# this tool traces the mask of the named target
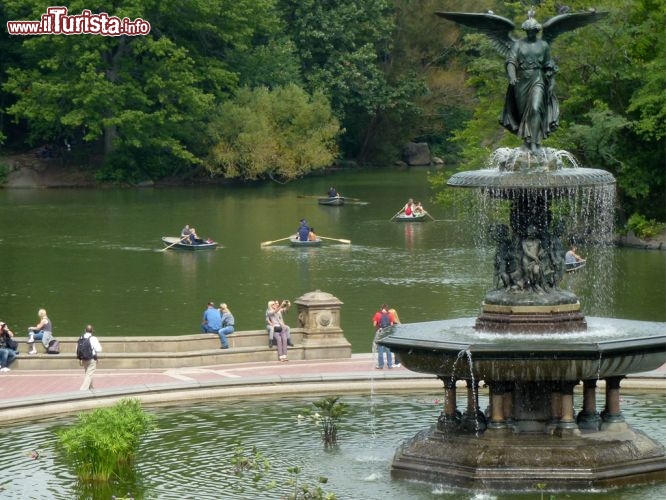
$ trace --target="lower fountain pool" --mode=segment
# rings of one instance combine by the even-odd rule
[[[221,499],[285,498],[289,492],[287,467],[298,466],[302,469],[298,480],[313,487],[321,475],[329,479],[321,488],[341,499],[388,500],[445,498],[466,499],[533,499],[548,493],[550,484],[535,485],[535,491],[496,494],[492,491],[472,491],[449,488],[445,485],[392,479],[390,474],[393,455],[401,442],[410,438],[418,431],[436,422],[442,408],[441,394],[344,395],[340,400],[349,405],[349,412],[339,425],[338,446],[327,451],[313,422],[297,417],[323,396],[243,401],[218,401],[147,409],[156,417],[157,429],[145,437],[136,461],[136,477],[107,486],[81,487],[56,452],[54,430],[59,426],[73,422],[74,416],[24,424],[6,428],[0,437],[4,473],[0,479],[0,496],[4,499],[38,499],[105,498],[131,496],[137,499]],[[623,394],[623,413],[634,427],[666,445],[666,393]],[[666,497],[666,482],[611,490],[552,493],[550,498],[640,500]],[[234,475],[231,463],[236,442],[241,442],[247,453],[255,446],[269,460],[271,468],[256,487],[248,474],[241,480]],[[487,393],[483,390],[480,397],[481,409],[488,405]],[[576,408],[582,405],[582,395],[576,392]],[[276,481],[276,489],[266,490],[269,481]],[[39,458],[34,458],[33,450],[39,451]]]

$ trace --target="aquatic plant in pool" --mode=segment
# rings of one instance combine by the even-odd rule
[[[133,474],[132,470],[141,439],[146,433],[153,429],[153,416],[142,409],[140,401],[136,399],[123,399],[111,408],[101,408],[79,414],[77,422],[57,431],[58,447],[67,462],[75,471],[80,481],[108,481],[114,478]]]

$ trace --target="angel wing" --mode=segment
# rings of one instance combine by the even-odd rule
[[[551,18],[545,22],[542,27],[542,38],[550,44],[554,41],[556,37],[563,33],[595,22],[606,17],[609,12],[605,12],[587,11],[589,12],[572,13],[559,15]]]
[[[514,23],[510,20],[494,14],[488,13],[470,13],[448,12],[436,12],[436,15],[465,26],[477,29],[489,37],[494,48],[503,56],[507,57],[515,40],[509,35],[515,28]]]

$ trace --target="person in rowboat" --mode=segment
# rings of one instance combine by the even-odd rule
[[[414,203],[412,198],[410,198],[403,208],[403,214],[406,216],[414,216],[413,211]]]
[[[310,229],[305,219],[301,219],[299,227],[297,231],[296,237],[301,241],[308,241],[308,237],[310,232]]]
[[[565,264],[569,267],[581,262],[586,261],[576,253],[577,248],[575,245],[571,245],[570,249],[566,252],[565,257]]]
[[[316,234],[315,231],[314,227],[311,227],[308,236],[308,241],[315,241],[318,239]]]

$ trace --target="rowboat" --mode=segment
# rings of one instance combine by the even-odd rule
[[[216,242],[209,240],[199,244],[190,244],[181,242],[181,238],[177,237],[165,236],[161,238],[165,246],[171,249],[186,250],[190,251],[209,250],[217,249],[218,243]]]
[[[586,264],[586,261],[577,261],[579,262],[570,263],[566,264],[566,272],[573,272],[583,268]]]
[[[402,213],[394,217],[394,220],[398,222],[421,222],[425,221],[427,216],[427,212],[423,212],[422,214],[416,215],[406,215]]]
[[[293,247],[318,247],[322,245],[322,241],[319,237],[315,240],[309,241],[302,241],[297,238],[292,237],[291,239],[290,237],[290,245]]]
[[[338,197],[322,197],[318,198],[318,202],[320,205],[333,206],[339,206],[344,205],[345,201],[345,198],[341,196],[336,196]]]

